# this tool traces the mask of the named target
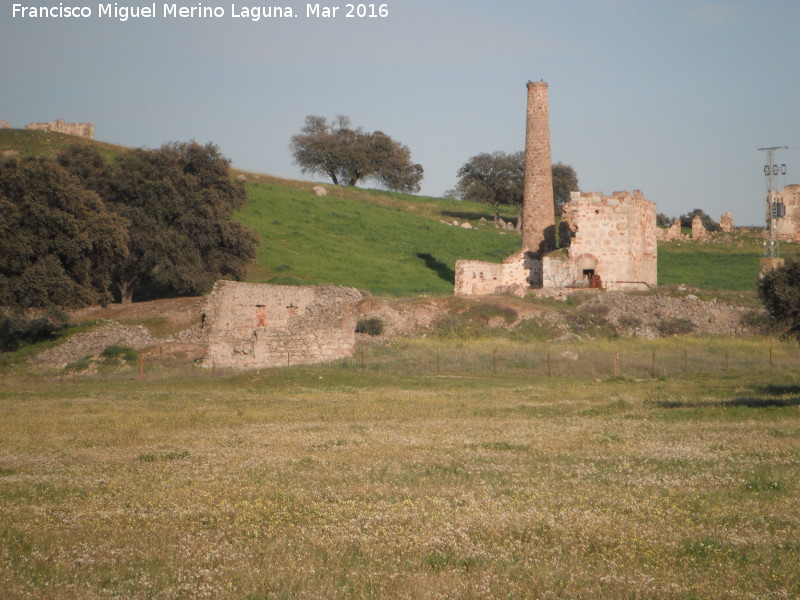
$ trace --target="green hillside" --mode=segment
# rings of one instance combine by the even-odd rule
[[[108,159],[124,151],[125,147],[97,141],[59,133],[20,129],[0,129],[0,156],[41,156],[52,158],[59,152],[69,145],[78,144],[92,145],[98,149],[102,155]]]
[[[444,200],[330,187],[328,196],[315,196],[309,183],[297,188],[274,183],[249,183],[249,202],[238,218],[259,233],[262,239],[255,265],[250,270],[250,281],[280,283],[329,283],[352,286],[387,295],[452,294],[455,261],[460,258],[486,260],[499,262],[519,248],[519,235],[511,232],[502,235],[488,224],[479,224],[480,217],[490,217],[491,213],[488,206]],[[470,217],[478,229],[468,230],[439,222]]]
[[[263,238],[257,257],[249,272],[249,281],[294,284],[327,283],[354,286],[379,294],[401,296],[423,294],[443,295],[452,294],[454,263],[459,258],[498,262],[519,248],[519,234],[497,230],[480,218],[491,220],[492,210],[486,205],[381,191],[325,185],[329,194],[321,198],[312,192],[313,183],[254,174],[234,169],[234,175],[247,178],[249,205],[237,216]],[[658,272],[660,285],[682,284],[709,290],[754,291],[763,249],[761,240],[753,234],[735,233],[709,243],[673,242],[659,244]],[[2,128],[0,132],[0,155],[38,155],[51,157],[66,146],[75,143],[94,144],[108,159],[124,151],[125,147],[49,132]],[[798,244],[782,244],[783,256],[800,254]],[[467,230],[440,222],[468,221],[477,229]],[[507,210],[503,217],[514,217],[514,210]]]

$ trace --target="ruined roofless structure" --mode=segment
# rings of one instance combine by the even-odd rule
[[[560,244],[569,248],[556,250],[556,242],[547,82],[527,82],[527,108],[522,236],[521,249],[499,264],[472,260],[458,260],[455,266],[455,294],[465,296],[507,293],[522,296],[531,289],[593,287],[614,290],[642,290],[657,285],[656,205],[635,189],[633,193],[617,192],[607,197],[599,193],[572,192],[570,201],[564,205],[560,226]]]

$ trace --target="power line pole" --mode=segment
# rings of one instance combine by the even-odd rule
[[[767,152],[767,160],[763,170],[767,180],[766,207],[766,220],[768,228],[769,238],[765,252],[765,256],[769,258],[776,258],[779,254],[778,243],[775,237],[775,227],[777,219],[783,217],[785,208],[780,197],[774,187],[775,177],[779,174],[785,175],[787,170],[786,163],[779,165],[775,162],[774,155],[776,150],[785,149],[789,149],[788,145],[778,147],[764,147],[757,150]]]

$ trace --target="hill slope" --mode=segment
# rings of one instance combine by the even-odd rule
[[[249,281],[296,284],[327,283],[354,286],[380,294],[400,296],[423,294],[446,295],[452,293],[454,263],[459,258],[498,262],[519,248],[519,236],[512,232],[502,232],[479,220],[492,217],[490,206],[380,191],[326,185],[328,195],[320,198],[312,192],[313,183],[248,173],[234,169],[234,175],[247,179],[249,203],[236,217],[258,233],[262,240],[258,255],[249,272]],[[659,244],[659,285],[683,284],[709,290],[754,290],[757,281],[762,248],[760,238],[737,233],[707,243],[675,242]],[[108,159],[125,151],[124,147],[56,133],[3,128],[0,132],[0,155],[53,156],[67,145],[77,143],[95,145]],[[440,223],[469,220],[477,230],[467,230]],[[783,255],[799,254],[800,250],[796,244],[782,244]],[[513,217],[513,210],[507,210],[503,216]]]
[[[330,283],[353,286],[386,295],[452,294],[455,261],[460,258],[499,261],[519,248],[519,236],[512,232],[502,235],[488,225],[484,228],[468,230],[441,223],[437,217],[453,219],[459,209],[479,218],[490,214],[486,207],[430,198],[422,199],[401,195],[385,195],[355,190],[333,188],[326,197],[315,196],[309,183],[297,189],[278,184],[250,183],[248,187],[249,202],[238,218],[259,233],[262,241],[256,261],[250,272],[250,281],[282,283]]]

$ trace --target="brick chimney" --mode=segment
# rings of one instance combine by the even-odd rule
[[[538,257],[543,252],[555,249],[555,224],[549,125],[548,96],[548,83],[542,82],[528,82],[527,87],[528,92],[525,156],[522,240],[523,250],[534,252]]]

